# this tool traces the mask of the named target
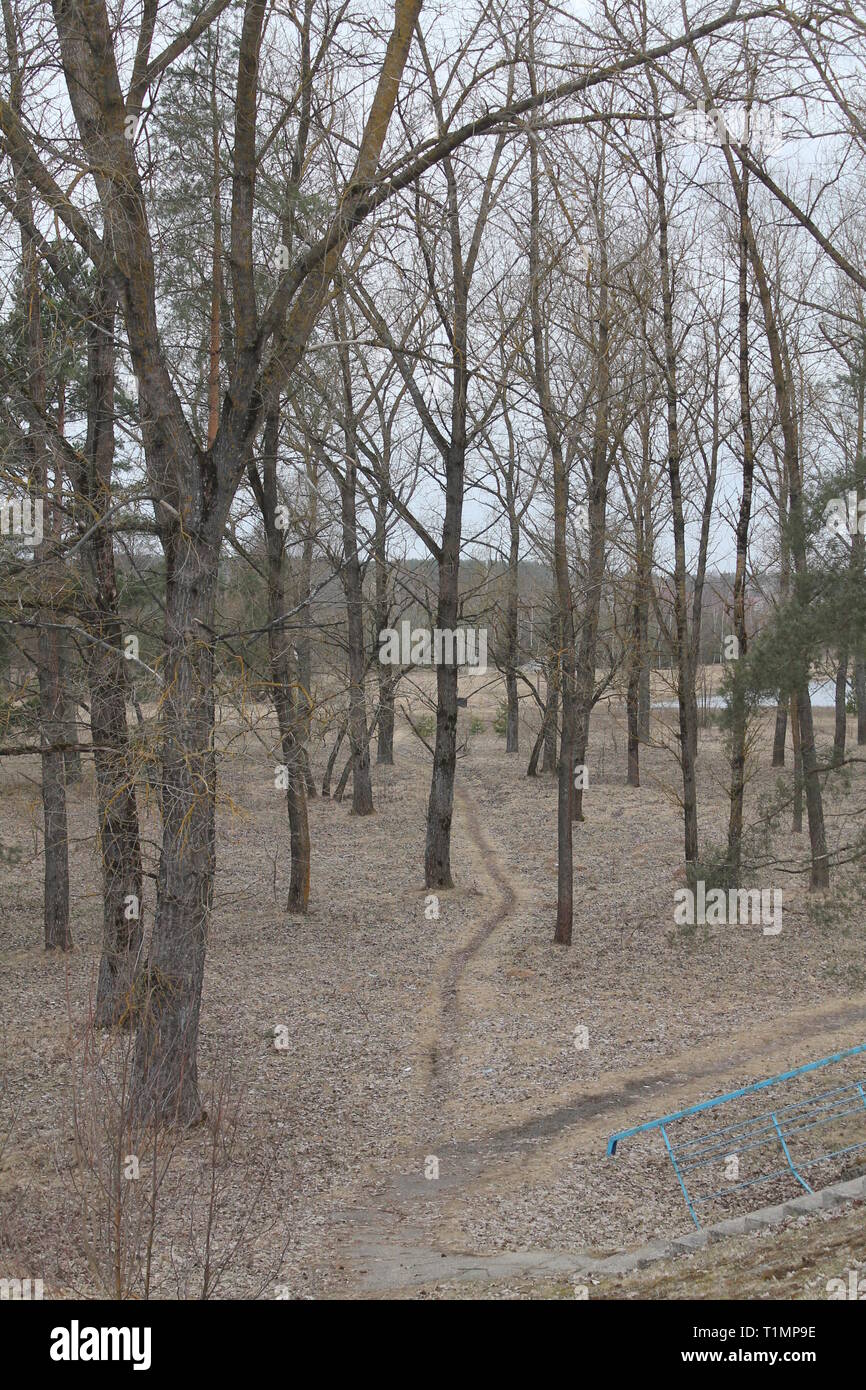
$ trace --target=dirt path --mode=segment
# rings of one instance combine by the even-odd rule
[[[460,1213],[471,1191],[494,1187],[498,1193],[548,1179],[576,1153],[602,1152],[610,1132],[790,1066],[792,1057],[810,1059],[862,1040],[866,1026],[866,996],[793,1011],[780,1020],[754,1022],[744,1031],[647,1066],[603,1073],[592,1082],[569,1086],[539,1115],[535,1103],[458,1115],[447,1138],[445,1120],[461,1028],[485,995],[478,968],[497,947],[497,933],[521,902],[522,893],[479,822],[471,787],[458,790],[456,806],[471,864],[484,888],[464,936],[440,962],[419,1013],[416,1076],[422,1121],[405,1151],[404,1171],[370,1176],[378,1198],[368,1206],[347,1208],[342,1215],[341,1263],[347,1296],[374,1296],[446,1280],[500,1280],[523,1274],[562,1276],[579,1267],[579,1252],[536,1250],[483,1256],[461,1249]],[[438,1160],[438,1177],[425,1176],[426,1157]],[[429,1227],[432,1211],[437,1244],[431,1249]],[[424,1211],[426,1230],[417,1225],[417,1212]]]
[[[490,891],[490,898],[485,894],[482,900],[486,905],[492,899],[492,905],[485,908],[479,926],[473,925],[466,939],[444,958],[422,1011],[419,1051],[421,1083],[441,1095],[448,1088],[448,1074],[459,1035],[461,1007],[471,1004],[471,981],[463,1000],[461,994],[468,966],[514,909],[519,899],[519,891],[510,878],[499,856],[487,840],[470,797],[464,789],[457,789],[456,801],[467,830],[471,861],[481,879],[486,881]]]

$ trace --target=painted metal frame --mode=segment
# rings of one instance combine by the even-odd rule
[[[837,1087],[804,1101],[771,1111],[680,1143],[672,1143],[667,1127],[682,1120],[866,1052],[864,1043],[670,1114],[611,1135],[607,1145],[607,1157],[615,1156],[618,1144],[625,1139],[655,1130],[660,1132],[694,1223],[700,1229],[695,1206],[740,1189],[790,1173],[807,1192],[814,1190],[799,1170],[866,1146],[866,1141],[828,1152],[795,1166],[788,1141],[799,1134],[866,1109],[866,1079]],[[786,1166],[764,1175],[725,1187],[702,1197],[691,1197],[685,1177],[688,1173],[730,1154],[760,1147],[769,1142],[779,1142]]]

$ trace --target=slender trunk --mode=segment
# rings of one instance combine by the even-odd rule
[[[219,423],[220,391],[221,305],[222,297],[222,232],[220,184],[220,124],[217,97],[217,59],[218,49],[215,44],[210,77],[210,99],[212,134],[212,177],[211,193],[212,215],[211,278],[211,298],[209,331],[207,448],[211,448],[215,441]]]
[[[556,724],[556,718],[558,706],[558,692],[551,669],[552,659],[548,663],[546,693],[540,729],[534,743],[527,769],[527,776],[536,777],[538,770],[538,764],[542,749],[547,750],[552,743],[551,756],[555,764],[556,757],[556,738],[558,731]],[[553,704],[556,695],[556,705]]]
[[[785,763],[785,750],[788,714],[788,708],[786,702],[781,697],[777,703],[773,745],[772,762],[772,767],[783,767]]]
[[[40,725],[43,747],[42,762],[42,789],[45,863],[44,868],[44,921],[45,949],[72,949],[72,937],[69,922],[69,884],[66,801],[63,752],[46,751],[63,742],[63,693],[60,678],[59,632],[46,625],[54,619],[50,610],[41,610],[38,648]],[[40,563],[39,551],[45,548],[38,547],[35,562]]]
[[[333,771],[339,751],[348,728],[348,713],[341,720],[335,741],[328,759],[322,785],[321,794],[323,798],[330,798],[330,788]]]
[[[459,575],[467,443],[469,324],[469,293],[493,196],[497,169],[507,140],[500,132],[494,145],[468,247],[464,253],[461,225],[464,210],[453,165],[446,157],[441,166],[447,184],[448,240],[450,250],[448,312],[442,319],[449,339],[451,388],[449,437],[427,420],[426,429],[432,434],[445,468],[445,510],[439,554],[437,625],[441,631],[457,629]],[[437,666],[437,719],[430,793],[428,801],[425,855],[425,885],[431,889],[451,887],[450,844],[456,768],[458,672],[456,662]],[[437,92],[434,98],[438,119],[444,120],[442,100]],[[513,91],[513,76],[508,77],[508,93]]]
[[[600,235],[597,370],[597,400],[593,436],[588,519],[589,523],[587,581],[577,672],[574,757],[576,765],[583,766],[586,760],[591,712],[595,694],[595,676],[599,620],[604,573],[607,498],[610,461],[608,436],[609,432],[609,391],[610,387],[608,262],[602,209],[598,219]],[[572,794],[572,818],[583,822],[583,776]]]
[[[387,543],[387,493],[386,486],[390,480],[386,471],[377,498],[375,529],[375,615],[377,647],[379,635],[389,625],[390,609],[388,586]],[[394,760],[395,688],[394,680],[383,663],[377,661],[379,715],[377,738],[377,764],[392,765]],[[387,466],[383,459],[383,470]]]
[[[291,668],[290,640],[287,632],[277,621],[286,610],[285,555],[285,532],[276,525],[277,493],[277,457],[279,433],[279,409],[272,409],[267,415],[263,439],[261,500],[267,546],[268,572],[267,620],[272,697],[277,718],[283,761],[287,774],[286,795],[290,837],[290,882],[286,911],[303,915],[307,910],[310,888],[310,840],[304,776],[298,732],[298,719]]]
[[[349,699],[349,733],[353,762],[353,787],[352,814],[367,815],[374,811],[370,770],[370,750],[367,724],[365,691],[367,666],[364,645],[361,571],[357,553],[357,534],[351,523],[348,530],[354,548],[343,570],[348,622]],[[354,515],[353,501],[348,509]],[[344,518],[344,533],[347,525]]]
[[[568,481],[562,458],[555,468],[554,499],[555,562],[564,646],[561,669],[562,727],[558,782],[558,877],[557,914],[554,941],[558,944],[571,945],[573,921],[573,879],[572,808],[574,792],[574,744],[575,722],[574,693],[574,621],[566,549],[566,521],[568,502]]]
[[[81,781],[82,773],[81,753],[79,745],[78,718],[78,696],[71,674],[73,668],[71,642],[62,639],[60,646],[60,680],[63,691],[63,713],[62,717],[64,750],[64,772],[66,784],[71,785]]]
[[[632,639],[629,653],[627,693],[626,697],[628,750],[627,755],[627,784],[634,787],[640,787],[640,735],[639,726],[640,682],[642,661],[641,640],[641,619],[640,604],[637,596],[638,590],[636,583],[635,598],[632,607]]]
[[[656,193],[659,219],[659,251],[662,293],[668,444],[668,465],[673,513],[677,684],[684,823],[684,857],[687,866],[697,862],[698,852],[697,806],[694,753],[697,741],[697,714],[688,628],[686,573],[685,527],[680,471],[680,447],[678,425],[678,404],[673,317],[673,306],[668,245],[668,227],[661,127],[657,118],[655,155],[656,177]]]
[[[312,563],[317,514],[317,467],[314,459],[309,457],[306,464],[308,484],[307,493],[307,512],[301,553],[300,582],[303,606],[299,615],[300,629],[297,641],[297,654],[299,685],[299,697],[300,735],[302,739],[302,758],[307,797],[314,798],[317,794],[310,766],[308,748],[311,718],[313,709],[312,678],[311,605]]]
[[[649,742],[650,736],[651,702],[651,675],[649,641],[649,601],[641,603],[641,661],[638,702],[638,733],[640,741],[645,744]]]
[[[793,770],[794,778],[792,824],[792,832],[801,834],[803,821],[803,770],[802,763],[800,725],[798,715],[798,698],[795,692],[791,697],[791,721],[793,748]]]
[[[743,484],[736,534],[736,561],[733,598],[733,625],[738,647],[737,660],[746,656],[748,641],[745,611],[747,557],[752,500],[755,456],[751,409],[748,327],[749,302],[748,289],[748,248],[744,224],[747,209],[748,187],[747,171],[744,171],[739,190],[738,207],[740,218],[739,249],[739,310],[738,319],[740,415],[743,445]],[[730,811],[728,833],[728,864],[731,883],[739,883],[744,802],[747,722],[744,690],[739,674],[735,672],[732,693],[732,737]]]
[[[541,301],[541,273],[539,243],[540,215],[537,137],[530,135],[530,231],[529,246],[530,300],[533,342],[534,382],[553,464],[554,498],[554,539],[553,552],[556,587],[560,658],[560,691],[562,706],[562,728],[558,780],[557,826],[558,855],[557,868],[557,911],[554,938],[556,944],[571,945],[573,926],[573,867],[572,812],[574,789],[575,687],[575,628],[567,549],[567,528],[569,493],[569,479],[547,369]]]
[[[366,682],[367,666],[364,640],[362,572],[358,550],[356,482],[357,441],[352,393],[351,370],[348,347],[339,348],[346,418],[345,430],[346,458],[343,473],[337,473],[341,496],[341,514],[344,564],[341,573],[347,612],[349,687],[349,733],[352,757],[353,785],[352,813],[367,816],[374,812],[370,766],[370,744],[366,713]],[[345,344],[346,338],[345,316],[335,311],[333,317],[335,329]]]
[[[847,650],[841,652],[837,670],[835,684],[835,722],[833,756],[833,763],[837,766],[841,765],[845,759],[847,724],[847,684],[849,657]]]
[[[431,889],[451,887],[450,840],[456,767],[458,673],[456,664],[439,663],[436,670],[437,688],[436,733],[430,794],[428,799],[425,856],[425,886]],[[457,627],[460,541],[462,524],[464,461],[462,445],[451,449],[446,469],[446,500],[439,577],[437,625],[441,630],[453,630]]]
[[[642,472],[635,503],[635,537],[636,545],[634,591],[632,603],[632,627],[628,669],[627,704],[628,739],[628,785],[640,786],[640,743],[649,738],[649,675],[648,622],[651,569],[648,554],[648,545],[650,533],[649,502],[650,435],[648,424],[644,423],[642,430]]]
[[[395,706],[393,680],[379,671],[379,700],[381,713],[378,724],[377,745],[377,764],[394,765]]]
[[[549,711],[547,704],[545,706],[541,727],[533,745],[529,762],[527,768],[527,776],[536,778],[539,758],[544,742]]]
[[[353,768],[353,756],[351,753],[346,761],[334,792],[333,799],[338,803],[342,802],[346,786],[348,782],[349,776]]]
[[[812,706],[807,678],[803,680],[797,695],[797,709],[800,739],[800,751],[812,856],[811,887],[824,888],[829,886],[829,858],[826,845],[821,788],[814,734]]]
[[[787,599],[790,587],[790,544],[788,530],[788,481],[783,460],[780,472],[779,504],[780,560],[780,573],[779,588],[780,600],[784,603]],[[785,763],[785,752],[790,694],[785,691],[780,691],[777,707],[772,760],[772,767],[783,767]]]
[[[853,672],[857,717],[857,746],[866,745],[866,653],[863,648],[866,641],[863,618],[861,614],[854,626],[854,644],[856,648],[854,655]],[[858,512],[866,484],[866,458],[863,453],[866,442],[866,351],[861,358],[857,384],[857,422],[855,471]],[[866,553],[866,540],[859,528],[852,539],[851,554],[851,570],[855,584],[862,584],[864,577],[864,557]]]
[[[111,504],[115,441],[114,430],[115,334],[116,303],[114,291],[103,284],[98,290],[88,330],[87,431],[85,458],[76,481],[78,525],[82,532],[92,531],[82,551],[89,599],[82,620],[94,640],[83,645],[90,700],[90,727],[96,777],[99,846],[103,878],[103,940],[94,1020],[99,1027],[133,1026],[137,1007],[136,979],[142,967],[142,933],[143,883],[140,835],[135,788],[135,765],[128,734],[126,710],[126,674],[118,600],[112,530],[106,523],[93,529],[94,516],[104,516]]]
[[[24,442],[24,452],[37,503],[44,507],[43,540],[34,550],[34,563],[41,590],[38,613],[37,664],[39,695],[44,846],[44,890],[43,917],[45,948],[67,950],[73,948],[69,919],[69,882],[66,798],[63,752],[49,751],[64,742],[65,707],[61,665],[61,638],[50,603],[55,586],[60,587],[62,577],[55,572],[53,558],[55,523],[59,530],[59,515],[50,503],[47,449],[40,433],[31,426]],[[26,392],[38,411],[45,415],[47,399],[38,250],[25,227],[33,224],[33,205],[28,181],[16,159],[13,165],[16,209],[21,229],[21,284],[25,314]],[[9,0],[3,0],[4,29],[10,76],[10,102],[17,115],[22,115],[22,92],[15,18]]]
[[[857,738],[858,746],[866,745],[866,658],[859,656],[855,660],[855,687],[857,711]]]
[[[555,649],[549,657],[546,670],[547,700],[546,704],[544,734],[544,752],[542,764],[542,773],[556,777],[558,769],[558,754],[560,669],[558,653]]]
[[[505,675],[507,708],[506,729],[506,753],[519,752],[519,706],[516,671],[519,658],[518,609],[519,599],[518,576],[520,531],[512,515],[510,530],[510,541],[506,581],[507,587],[505,637]]]

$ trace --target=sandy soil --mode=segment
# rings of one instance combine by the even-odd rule
[[[427,1279],[430,1252],[552,1250],[607,1255],[692,1226],[658,1134],[625,1142],[615,1160],[604,1156],[608,1134],[866,1040],[863,896],[849,869],[827,899],[808,894],[802,874],[769,869],[753,883],[784,890],[783,931],[773,938],[750,926],[681,929],[673,925],[674,890],[681,885],[681,834],[670,713],[657,715],[638,790],[625,786],[624,712],[615,702],[594,716],[585,823],[576,827],[574,947],[552,945],[556,883],[555,788],[550,777],[524,777],[538,716],[527,700],[519,755],[508,757],[492,725],[502,690],[475,678],[478,693],[463,712],[453,839],[454,890],[439,895],[438,917],[423,888],[422,866],[429,755],[403,723],[394,767],[374,769],[377,815],[360,820],[332,800],[311,802],[313,900],[305,920],[283,913],[289,876],[284,801],[273,785],[275,731],[265,711],[246,711],[252,730],[226,711],[220,729],[219,866],[202,1010],[202,1089],[222,1092],[226,1123],[216,1146],[210,1124],[186,1136],[165,1136],[156,1198],[149,1155],[140,1155],[140,1179],[113,1183],[106,1156],[118,1136],[99,1130],[105,1086],[121,1087],[128,1041],[88,1032],[101,936],[91,768],[69,795],[74,951],[65,961],[41,951],[38,787],[33,766],[7,760],[0,771],[3,844],[22,847],[23,860],[0,880],[0,1059],[0,1274],[44,1277],[47,1297],[140,1287],[142,1232],[152,1227],[153,1294],[195,1293],[205,1269],[220,1268],[217,1296],[478,1296]],[[718,729],[700,737],[701,838],[720,840],[726,825],[726,754]],[[843,842],[866,787],[865,769],[855,768],[852,794],[830,802],[830,843]],[[746,813],[775,787],[766,728],[757,747]],[[759,1197],[714,1203],[710,1220],[791,1194],[788,1180],[762,1186]],[[656,1271],[641,1287],[606,1290],[612,1296],[696,1297]],[[789,835],[786,816],[774,842],[790,867],[802,868],[807,838]],[[152,807],[145,825],[149,871],[155,870],[159,825]],[[494,1296],[531,1296],[536,1284],[498,1281]],[[820,713],[819,737],[831,737],[830,712]],[[109,1258],[105,1233],[122,1231]],[[848,1067],[827,1084],[865,1073]],[[314,750],[319,781],[326,757]]]

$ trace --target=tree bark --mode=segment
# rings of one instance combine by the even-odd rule
[[[847,649],[840,654],[835,681],[835,718],[833,760],[834,765],[839,766],[843,763],[845,757],[847,725],[847,681],[849,661],[849,655]]]
[[[328,799],[331,795],[330,788],[333,771],[339,751],[348,728],[348,713],[341,720],[335,741],[328,759],[322,785],[321,796]]]
[[[745,226],[748,195],[748,175],[744,170],[738,192],[739,234],[738,238],[739,278],[738,332],[740,418],[743,444],[742,491],[736,531],[736,562],[733,593],[733,627],[738,646],[737,660],[746,656],[748,643],[745,608],[747,559],[753,488],[755,457],[751,405],[748,326],[749,308],[748,281],[748,247]],[[730,808],[728,834],[728,863],[730,883],[739,884],[744,803],[747,723],[744,688],[739,676],[735,673],[731,695],[732,735]]]
[[[698,859],[698,840],[695,753],[697,741],[697,714],[688,626],[686,578],[685,528],[680,468],[680,452],[676,363],[673,323],[673,307],[668,244],[668,219],[661,124],[657,112],[655,154],[656,184],[655,188],[659,220],[659,258],[661,279],[667,413],[668,463],[673,515],[677,684],[684,825],[684,859],[688,867]]]
[[[859,746],[866,744],[866,658],[859,656],[855,660],[855,687],[857,711],[857,741]]]
[[[103,879],[103,940],[94,1020],[99,1027],[133,1026],[137,1007],[136,979],[143,967],[142,952],[143,877],[134,765],[126,718],[126,664],[123,656],[112,531],[105,523],[93,529],[94,517],[105,516],[111,504],[114,451],[115,328],[116,294],[104,279],[99,286],[88,327],[87,430],[85,461],[76,480],[78,524],[82,532],[92,531],[83,549],[89,599],[83,620],[94,640],[84,647],[90,702],[91,739],[94,746],[99,834]]]
[[[214,752],[213,625],[219,539],[208,542],[188,530],[184,544],[172,558],[167,581],[164,675],[165,685],[161,709],[163,838],[158,877],[156,920],[152,935],[142,1016],[135,1047],[133,1091],[137,1112],[143,1120],[157,1114],[188,1126],[203,1116],[198,1093],[197,1048],[207,932],[212,905],[215,862],[215,810],[216,768]]]
[[[791,697],[791,720],[793,747],[793,773],[794,779],[793,790],[792,833],[801,833],[803,826],[803,773],[800,725],[798,714],[798,698],[795,692]]]
[[[43,920],[45,949],[71,950],[73,944],[69,920],[69,877],[64,753],[55,747],[66,742],[66,717],[62,671],[62,641],[50,604],[52,586],[61,582],[53,563],[55,523],[59,530],[59,515],[50,504],[47,448],[41,431],[31,425],[23,445],[37,502],[43,506],[43,539],[33,553],[41,590],[38,613],[37,668],[39,695],[44,846],[44,882]],[[27,382],[26,393],[36,411],[45,416],[47,397],[38,250],[27,228],[33,225],[33,202],[27,178],[19,160],[13,159],[16,213],[19,220],[21,247],[21,284],[25,310]],[[20,118],[22,106],[22,88],[15,20],[9,0],[3,0],[5,39],[11,79],[11,107]]]
[[[772,767],[783,767],[785,763],[785,751],[788,715],[788,708],[786,702],[781,699],[777,702],[773,744]]]
[[[72,645],[69,640],[61,637],[60,650],[60,680],[63,691],[63,715],[64,741],[67,746],[64,751],[64,775],[67,786],[79,783],[82,777],[82,767],[78,728],[78,699],[75,683],[70,677],[73,670]],[[61,537],[58,531],[56,542],[60,543]]]
[[[596,407],[593,435],[588,521],[587,591],[585,597],[577,671],[574,756],[576,766],[584,766],[586,759],[591,713],[594,697],[599,618],[604,574],[608,482],[610,465],[609,442],[609,397],[610,385],[608,268],[603,201],[597,217],[599,232],[599,283]],[[572,815],[574,820],[583,821],[583,781],[582,776],[572,794]]]
[[[634,600],[632,606],[632,635],[629,656],[627,691],[626,695],[628,748],[627,753],[627,784],[634,787],[640,787],[640,731],[639,727],[640,681],[642,661],[641,640],[641,614],[638,596],[638,585],[636,581]]]
[[[510,518],[510,539],[506,583],[505,656],[505,676],[507,709],[506,722],[506,753],[517,753],[519,749],[519,706],[516,671],[519,659],[518,645],[519,641],[518,619],[519,605],[519,553],[520,531],[514,514]]]
[[[562,728],[558,780],[557,821],[558,860],[557,865],[557,908],[554,940],[556,944],[571,945],[573,928],[573,870],[572,811],[574,790],[575,694],[575,628],[567,549],[567,528],[569,493],[569,480],[547,368],[541,300],[539,169],[536,134],[529,132],[530,182],[529,291],[533,346],[533,383],[538,399],[553,464],[554,498],[554,570],[556,586],[560,651],[560,694],[562,706]],[[534,67],[530,60],[530,82],[534,85]]]
[[[558,625],[557,619],[551,614],[551,619],[554,629],[552,636],[554,647],[547,661],[546,674],[547,700],[545,714],[544,739],[544,750],[542,764],[542,773],[556,777],[558,770],[558,752],[560,689],[560,660],[558,648],[558,638],[555,631]]]
[[[340,492],[343,551],[341,578],[346,600],[349,679],[349,734],[352,757],[353,788],[352,813],[360,816],[374,813],[370,765],[370,743],[366,713],[366,685],[367,665],[364,638],[362,570],[358,550],[357,504],[357,444],[349,351],[346,345],[346,324],[344,314],[333,313],[334,328],[341,342],[339,350],[344,397],[346,458],[343,470],[334,469]]]
[[[286,911],[298,914],[306,914],[310,890],[310,865],[311,849],[301,745],[298,734],[298,716],[291,667],[291,645],[288,633],[277,621],[286,611],[285,552],[285,530],[277,527],[277,458],[279,434],[279,409],[272,409],[266,418],[262,451],[262,475],[259,493],[267,545],[268,571],[267,619],[272,698],[278,723],[283,762],[287,772],[287,812],[290,836],[290,882]]]
[[[383,630],[389,626],[390,606],[388,587],[387,536],[388,488],[390,481],[387,466],[387,459],[382,459],[383,475],[377,496],[375,527],[375,616],[377,646],[379,636]],[[394,765],[395,683],[384,664],[377,661],[379,715],[377,737],[377,764]]]

